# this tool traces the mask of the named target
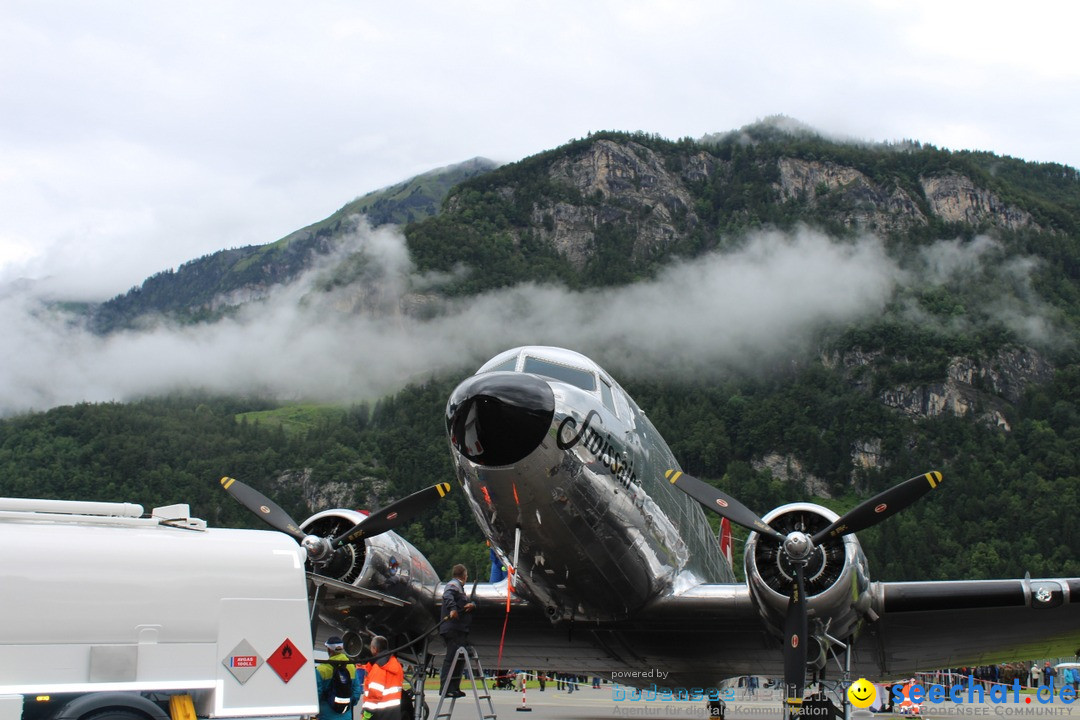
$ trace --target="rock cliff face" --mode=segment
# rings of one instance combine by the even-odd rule
[[[356,507],[377,508],[387,504],[381,498],[385,496],[389,487],[388,481],[364,474],[359,468],[355,479],[348,482],[318,482],[313,477],[314,471],[310,468],[287,471],[273,479],[272,488],[281,496],[287,496],[298,489],[309,513],[313,514],[331,508]]]
[[[997,227],[1013,230],[1031,227],[1035,224],[1030,214],[1025,211],[1006,205],[995,195],[987,190],[976,187],[969,178],[957,175],[946,176],[921,179],[923,191],[933,213],[950,222],[961,222],[976,225],[987,224]]]
[[[782,455],[778,453],[768,453],[760,459],[751,461],[752,468],[758,472],[769,471],[773,477],[788,482],[795,482],[802,486],[806,494],[806,500],[811,500],[815,498],[832,498],[826,481],[806,471],[801,462],[795,457],[791,455]]]
[[[751,467],[758,472],[768,471],[774,478],[791,483],[796,483],[803,488],[807,500],[833,497],[828,484],[825,480],[807,471],[801,462],[794,455],[771,452],[751,461]],[[884,469],[888,464],[882,451],[882,440],[877,437],[856,442],[851,449],[851,457],[854,471],[853,475],[861,470]],[[850,481],[857,479],[853,476]]]
[[[950,360],[944,381],[924,384],[903,384],[877,391],[876,400],[912,419],[950,415],[973,418],[977,422],[1009,433],[1012,429],[1007,418],[1009,406],[1020,400],[1027,386],[1047,382],[1052,378],[1053,368],[1039,353],[1029,348],[1006,348],[986,358],[955,357]],[[874,365],[886,359],[881,352],[865,352],[857,347],[847,351],[824,354],[819,358],[823,365],[843,373],[852,385],[868,392],[873,389]],[[768,469],[776,478],[800,482],[810,491],[828,494],[821,481],[806,473],[795,458],[771,454],[751,464],[758,470]],[[850,450],[854,473],[862,470],[881,470],[888,466],[881,438],[870,437],[855,442]]]
[[[1004,203],[994,193],[978,187],[967,177],[954,174],[937,177],[920,177],[920,185],[930,217],[920,207],[918,199],[898,187],[884,188],[856,169],[827,162],[815,162],[791,158],[781,158],[778,163],[780,179],[776,186],[782,200],[804,202],[812,208],[828,200],[839,214],[838,219],[849,227],[886,232],[904,231],[927,224],[931,215],[945,221],[1013,230],[1036,227],[1030,213]]]
[[[887,463],[882,448],[882,441],[879,437],[857,441],[852,449],[852,460],[855,470],[878,469],[886,467]]]
[[[973,416],[983,423],[1007,431],[1011,430],[1005,414],[1008,404],[1017,402],[1027,384],[1047,382],[1052,376],[1052,368],[1047,361],[1030,349],[1015,349],[1000,352],[985,362],[970,358],[956,357],[950,362],[946,380],[941,383],[917,386],[902,386],[885,391],[881,397],[882,402],[909,415],[931,417],[947,413],[959,416]]]
[[[577,190],[586,202],[577,206],[566,202],[533,206],[532,223],[543,238],[552,243],[559,252],[580,268],[593,252],[597,229],[604,223],[632,227],[634,232],[633,254],[641,258],[667,247],[680,237],[687,227],[698,223],[692,211],[693,199],[680,176],[667,170],[661,158],[653,151],[637,143],[618,143],[608,140],[599,140],[585,154],[557,159],[550,171],[550,177]],[[698,174],[706,174],[709,168],[701,153],[698,157]]]
[[[531,229],[579,268],[594,254],[598,229],[605,225],[630,229],[634,235],[633,252],[635,259],[659,254],[701,223],[695,211],[695,188],[710,182],[722,184],[732,164],[703,151],[689,153],[680,160],[678,168],[669,167],[655,151],[631,141],[600,139],[581,151],[554,160],[548,172],[550,179],[579,191],[582,202],[555,201],[535,203],[531,216]],[[779,203],[800,203],[809,209],[825,209],[835,221],[853,229],[885,233],[903,232],[927,225],[932,218],[977,226],[1016,229],[1037,227],[1029,213],[1005,203],[990,191],[977,187],[971,179],[957,174],[919,178],[919,186],[906,190],[895,184],[882,185],[855,168],[829,162],[782,157],[777,162],[778,180],[772,185]],[[516,189],[508,186],[503,190],[511,196]]]
[[[905,384],[880,391],[878,398],[882,403],[910,417],[933,417],[943,415],[970,416],[987,425],[1007,431],[1012,430],[1005,415],[1009,405],[1018,402],[1027,385],[1045,383],[1052,378],[1053,367],[1040,354],[1029,348],[1008,348],[986,358],[955,357],[951,359],[943,382],[913,385]],[[865,353],[855,349],[844,353],[835,353],[821,358],[826,367],[842,369],[857,386],[868,388],[872,365],[880,357],[880,353]]]
[[[830,200],[840,212],[839,220],[848,227],[887,232],[902,231],[928,223],[927,218],[909,195],[897,187],[889,189],[882,188],[856,169],[827,162],[815,162],[790,158],[781,158],[778,163],[780,179],[776,186],[783,202],[803,202],[811,207]]]

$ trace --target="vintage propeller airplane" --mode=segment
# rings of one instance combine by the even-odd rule
[[[783,675],[790,709],[798,710],[809,673],[819,678],[833,659],[841,676],[896,677],[914,672],[1024,658],[1070,655],[1080,643],[1080,578],[1021,579],[927,582],[873,582],[856,533],[892,516],[943,483],[936,470],[899,483],[841,516],[813,502],[783,505],[760,517],[730,495],[681,472],[670,449],[644,413],[606,371],[585,356],[562,348],[529,346],[497,354],[453,391],[446,408],[446,426],[458,481],[485,537],[512,572],[509,580],[472,587],[477,609],[470,639],[483,659],[501,656],[503,666],[542,668],[608,677],[625,685],[709,689],[738,674]],[[344,633],[358,651],[365,636],[378,631],[404,644],[429,632],[438,618],[441,588],[429,561],[392,530],[450,491],[449,484],[436,485],[367,517],[350,510],[329,510],[297,525],[268,499],[237,481],[222,480],[227,490],[275,527],[289,533],[308,550],[312,581],[320,592],[316,618]],[[704,507],[751,531],[744,550],[745,582],[737,582],[704,516]],[[505,612],[510,612],[509,631],[503,636]]]

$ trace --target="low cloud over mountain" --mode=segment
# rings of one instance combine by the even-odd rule
[[[841,242],[813,230],[751,233],[735,249],[669,265],[650,281],[609,289],[573,291],[554,285],[527,284],[453,301],[424,293],[442,278],[416,274],[400,231],[390,226],[373,230],[363,222],[339,250],[289,284],[275,288],[269,296],[211,324],[180,325],[164,322],[100,337],[24,289],[10,289],[0,300],[0,325],[5,341],[0,362],[0,413],[8,414],[85,401],[124,401],[143,396],[193,389],[239,394],[260,393],[284,400],[349,401],[372,399],[443,370],[472,368],[499,350],[519,344],[558,344],[592,355],[621,377],[641,373],[667,375],[754,370],[811,353],[822,329],[876,317],[909,287],[948,283],[960,276],[992,276],[1003,285],[995,315],[1033,343],[1047,338],[1051,319],[1030,288],[1030,262],[990,263],[997,246],[990,240],[936,242],[902,267],[873,234]],[[358,258],[366,265],[367,285],[335,287],[327,279]],[[424,313],[401,311],[419,299],[429,304]],[[369,298],[362,308],[354,300],[359,293]]]

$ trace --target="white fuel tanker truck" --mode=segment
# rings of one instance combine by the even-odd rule
[[[0,498],[0,720],[195,720],[199,718],[266,717],[297,718],[318,713],[305,567],[306,552],[287,534],[270,531],[208,528],[205,522],[191,517],[187,504],[158,508],[146,517],[140,505]]]
[[[342,630],[355,656],[363,652],[363,635],[427,621],[434,612],[437,577],[427,560],[393,531],[451,492],[449,483],[435,484],[367,515],[352,511],[329,511],[310,517],[306,531],[261,492],[227,476],[220,481],[224,490],[277,531],[210,528],[183,503],[154,509],[148,516],[135,504],[0,498],[0,720],[198,720],[206,718],[297,718],[318,713],[312,634],[322,621]],[[351,609],[364,607],[363,621],[349,615]]]

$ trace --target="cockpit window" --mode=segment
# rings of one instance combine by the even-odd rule
[[[517,363],[517,356],[515,355],[493,367],[489,368],[484,372],[514,371]]]
[[[600,387],[602,400],[604,404],[613,415],[618,415],[616,409],[610,384],[601,377]]]
[[[573,385],[587,391],[596,392],[596,382],[595,375],[591,372],[577,368],[557,364],[538,358],[526,356],[522,372],[536,374]]]

